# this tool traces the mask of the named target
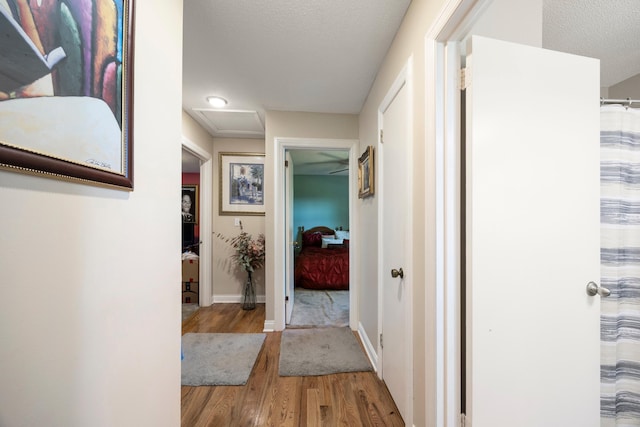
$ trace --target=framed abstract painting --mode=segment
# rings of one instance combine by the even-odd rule
[[[133,98],[133,68],[134,0],[68,0],[62,1],[48,0],[29,1],[1,0],[0,5],[0,123],[0,167],[7,170],[127,190],[133,190]]]

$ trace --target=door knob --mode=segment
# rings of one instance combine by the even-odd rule
[[[403,269],[401,268],[399,269],[392,269],[391,271],[391,275],[393,278],[397,278],[398,277],[403,278],[404,276]]]
[[[591,281],[587,284],[586,290],[588,295],[590,296],[594,296],[597,294],[601,296],[602,297],[607,297],[611,294],[610,290],[604,287],[600,286],[598,286],[595,282]]]

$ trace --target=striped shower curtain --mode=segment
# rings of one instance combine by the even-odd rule
[[[640,111],[615,105],[601,107],[601,285],[611,290],[611,296],[601,299],[601,427],[615,427],[640,426]]]

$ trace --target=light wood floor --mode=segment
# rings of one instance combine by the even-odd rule
[[[206,426],[404,426],[402,419],[385,385],[374,372],[345,373],[322,376],[300,377],[279,377],[278,368],[281,332],[267,333],[266,340],[246,386],[182,387],[181,414],[183,427]],[[257,310],[243,311],[239,304],[215,304],[210,307],[202,308],[182,324],[182,332],[254,333],[263,331],[265,315],[265,304],[258,304]]]

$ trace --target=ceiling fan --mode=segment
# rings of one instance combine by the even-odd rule
[[[335,174],[349,170],[349,160],[350,159],[330,154],[332,153],[319,151],[317,152],[311,152],[305,153],[309,156],[303,162],[295,164],[298,166],[313,166],[317,165],[319,166],[326,165],[327,169],[331,164],[336,166],[325,172],[327,174]],[[322,157],[329,159],[326,160],[321,160]]]
[[[344,168],[333,171],[327,173],[331,174],[334,174],[346,171],[350,170],[349,169],[349,167]]]

